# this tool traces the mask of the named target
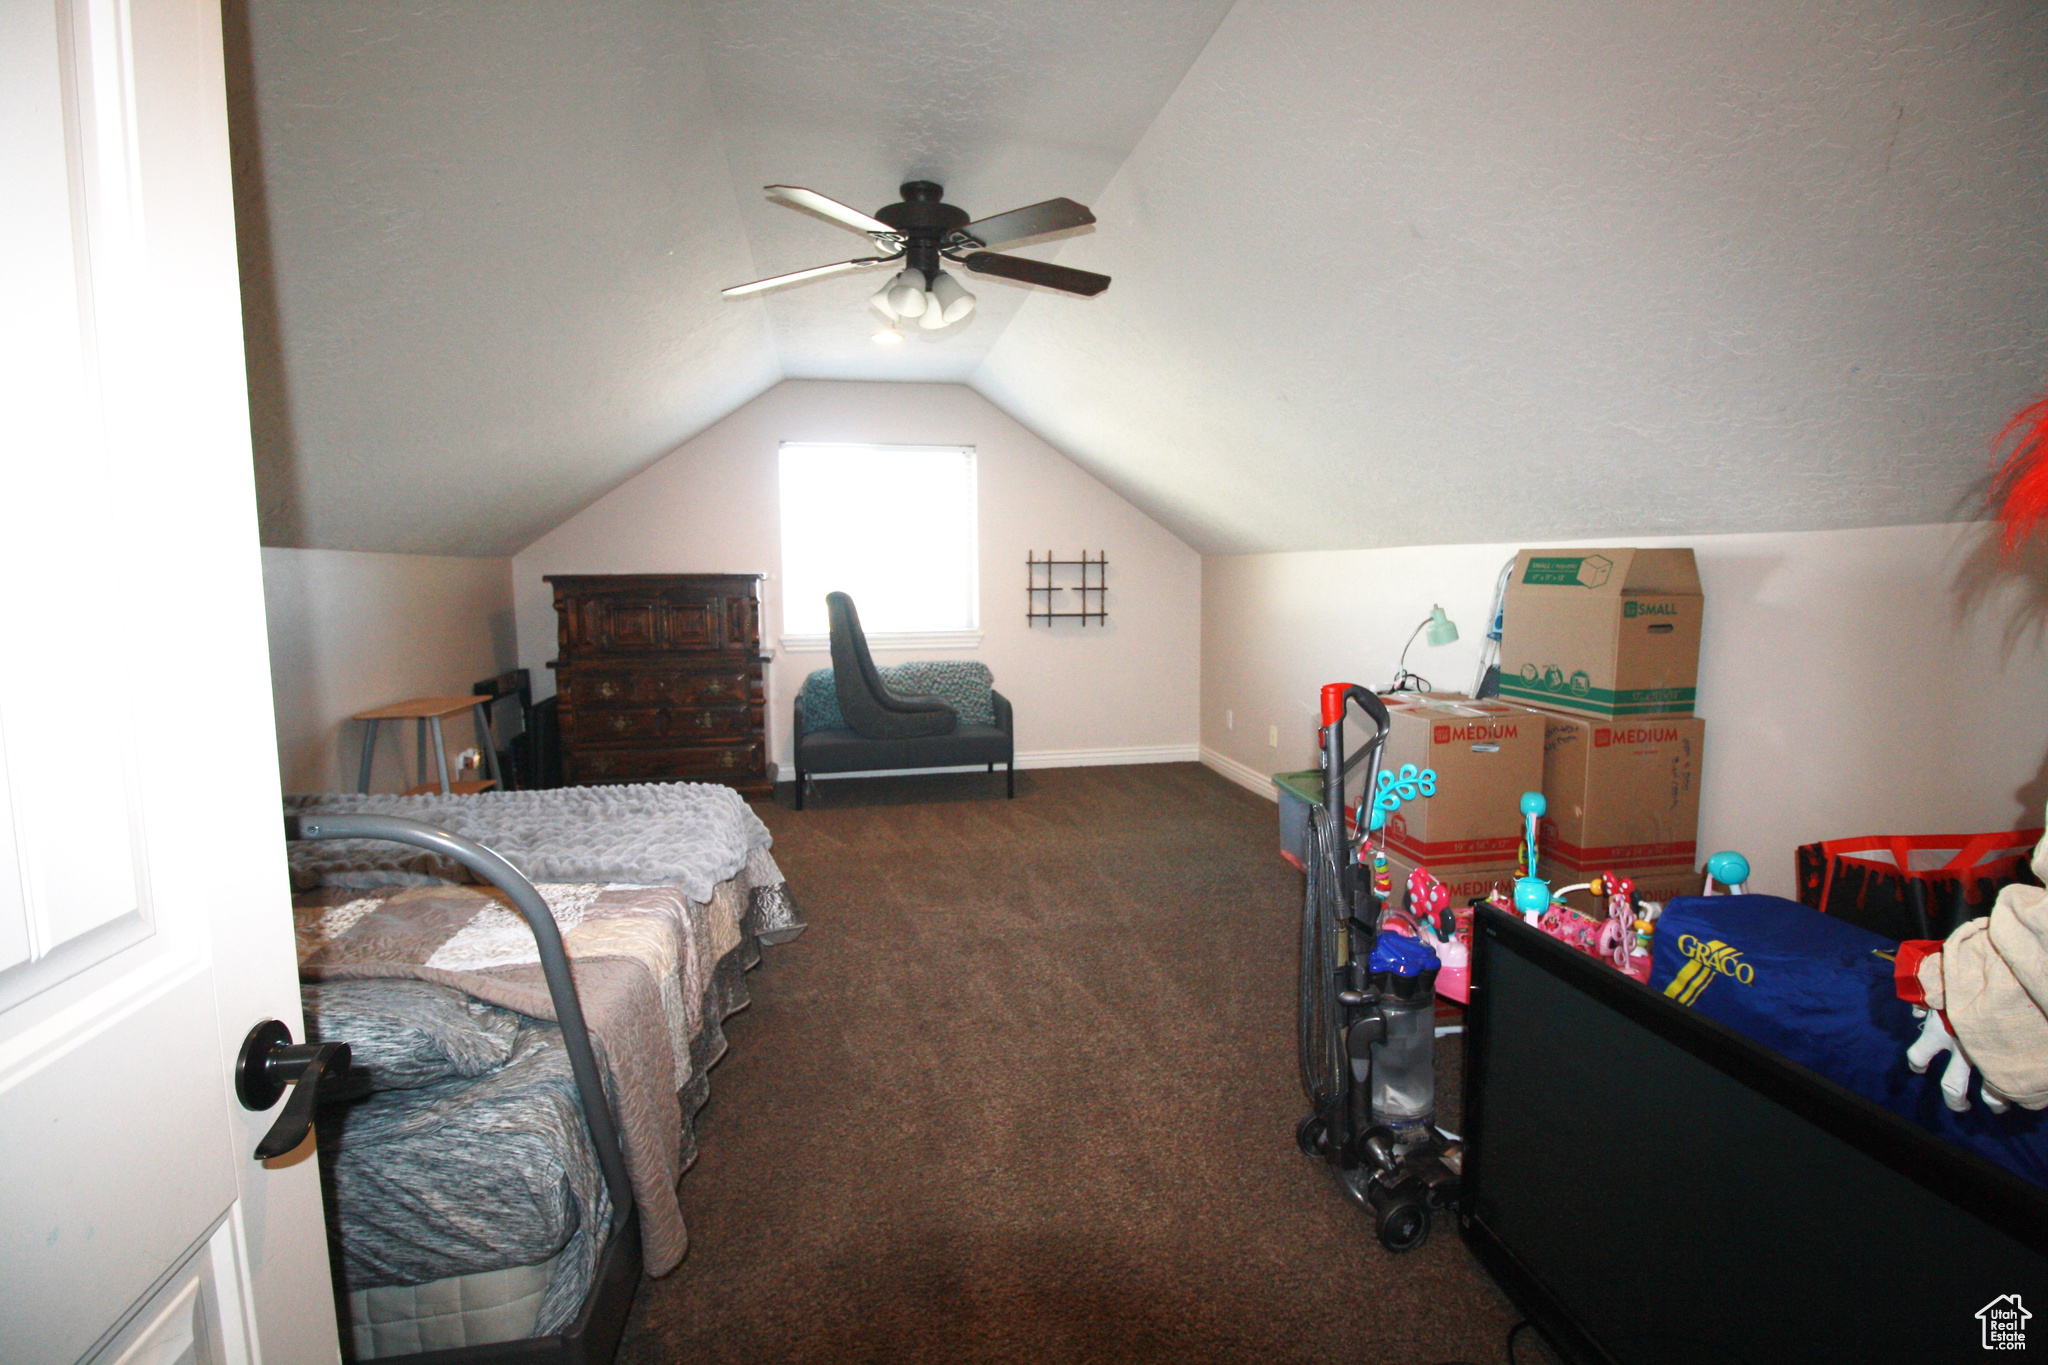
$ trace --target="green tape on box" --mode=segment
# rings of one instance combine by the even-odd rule
[[[1581,681],[1565,681],[1556,686],[1546,686],[1544,681],[1504,674],[1500,679],[1500,691],[1503,698],[1536,703],[1564,710],[1574,710],[1601,717],[1690,713],[1696,702],[1696,688],[1633,689],[1613,690],[1593,687]]]

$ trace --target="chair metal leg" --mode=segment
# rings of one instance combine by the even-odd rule
[[[416,755],[416,784],[423,787],[427,782],[427,722],[425,718],[416,718],[415,723]]]
[[[800,811],[804,808],[804,791],[806,780],[806,773],[799,767],[796,772],[795,781],[795,790],[794,809]]]
[[[451,789],[444,738],[440,718],[436,716],[428,719],[432,730],[432,746],[437,769],[440,794],[449,794]]]
[[[379,726],[379,721],[372,719],[363,722],[364,730],[359,769],[359,793],[368,793],[370,782],[375,740]]]
[[[1006,767],[1007,788],[1006,793],[1006,799],[1013,799],[1015,792],[1015,776],[1014,757],[1008,763]]]

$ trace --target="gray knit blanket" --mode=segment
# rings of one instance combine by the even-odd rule
[[[661,884],[679,886],[692,902],[708,902],[714,886],[740,873],[752,851],[771,847],[770,832],[733,788],[713,784],[663,783],[448,795],[322,794],[285,797],[287,814],[378,814],[417,820],[485,844],[534,882]],[[288,845],[294,890],[476,881],[465,868],[424,850],[372,840],[316,840]]]
[[[975,661],[935,660],[880,666],[876,670],[885,688],[895,693],[936,696],[952,705],[961,724],[993,725],[992,672],[986,665]],[[808,674],[798,693],[806,730],[814,731],[850,728],[840,711],[833,668],[824,668]]]

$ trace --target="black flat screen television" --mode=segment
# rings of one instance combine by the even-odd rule
[[[1467,1243],[1550,1344],[1570,1361],[1631,1365],[1762,1365],[1766,1362],[1960,1362],[2048,1354],[2048,1194],[1489,907],[1475,921],[1473,990],[1465,1041],[1465,1180],[1460,1222]]]

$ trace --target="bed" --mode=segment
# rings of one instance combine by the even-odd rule
[[[560,1332],[587,1305],[615,1204],[637,1206],[639,1260],[652,1275],[672,1270],[688,1245],[675,1185],[695,1155],[690,1121],[709,1093],[709,1069],[726,1048],[720,1021],[747,1001],[744,977],[764,944],[785,941],[803,928],[759,821],[731,789],[673,786],[415,797],[321,796],[287,801],[301,829],[384,815],[440,826],[502,852],[518,873],[582,877],[533,884],[559,936],[617,1121],[630,1194],[612,1199],[584,1131],[539,944],[505,895],[448,852],[368,839],[317,839],[291,844],[296,929],[310,1036],[351,1041],[364,1061],[353,1088],[322,1110],[320,1131],[338,1283],[359,1360]]]

